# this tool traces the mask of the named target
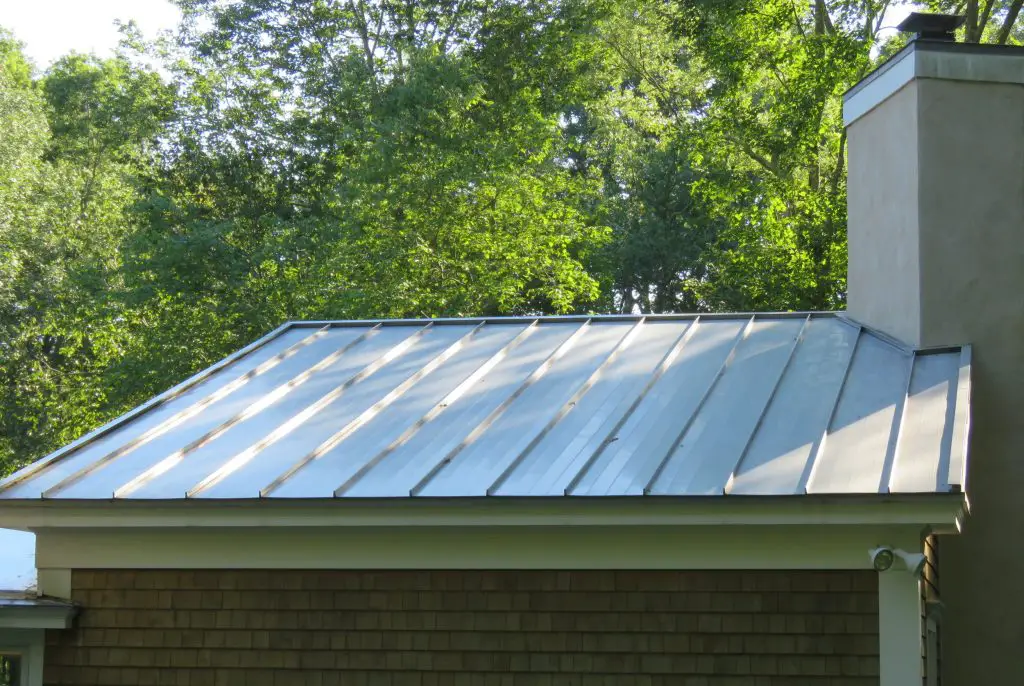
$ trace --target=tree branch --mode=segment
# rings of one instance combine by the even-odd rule
[[[965,23],[965,42],[977,42],[975,35],[977,31],[978,21],[978,0],[967,0]]]
[[[995,42],[1002,45],[1006,44],[1013,27],[1024,3],[1024,0],[1013,0],[1010,6],[1007,14],[999,31]]]
[[[885,17],[887,11],[890,4],[890,0],[884,0],[879,9],[876,15],[877,19],[874,23],[871,29],[871,43],[882,27],[882,23]]]
[[[616,41],[610,40],[604,35],[600,35],[600,40],[613,50],[625,64],[629,68],[635,71],[637,75],[644,79],[657,91],[661,92],[661,97],[653,94],[656,102],[663,112],[669,112],[678,117],[680,113],[678,108],[674,103],[674,94],[664,84],[664,79],[659,75],[653,73],[626,53]]]
[[[384,14],[382,10],[378,13],[376,25],[373,32],[372,37],[373,38],[371,48],[375,56],[381,40],[381,32],[384,19]]]
[[[791,3],[793,12],[794,22],[800,33],[802,37],[806,37],[806,33],[803,24],[801,20],[794,0]]]
[[[845,167],[845,158],[846,132],[845,127],[840,135],[839,144],[839,149],[837,163],[829,183],[831,191],[835,195]]]
[[[834,34],[834,27],[829,16],[824,0],[815,0],[814,5],[814,33],[817,35]]]
[[[447,53],[448,48],[448,44],[458,24],[458,18],[464,14],[465,10],[464,4],[460,2],[455,2],[452,6],[450,21],[447,27],[444,31],[440,43],[442,53]]]
[[[765,157],[756,151],[745,141],[735,136],[731,135],[727,137],[734,143],[751,159],[758,163],[766,170],[770,172],[779,178],[783,178],[783,174],[781,174],[777,164],[773,161]]]
[[[979,24],[977,38],[979,42],[983,36],[986,27],[988,23],[995,4],[995,0],[988,0],[985,6],[980,19]]]
[[[374,58],[374,50],[370,47],[370,42],[364,2],[360,0],[357,7],[353,1],[349,0],[349,8],[356,22],[356,28],[363,47],[366,64],[375,85],[376,85],[376,72]]]

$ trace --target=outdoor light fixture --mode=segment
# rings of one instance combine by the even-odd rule
[[[874,570],[880,572],[888,571],[892,566],[895,560],[894,552],[891,548],[883,547],[879,547],[870,551],[870,554]]]
[[[920,576],[923,570],[926,559],[923,553],[911,553],[901,549],[884,546],[880,546],[869,551],[873,569],[878,572],[885,572],[892,568],[897,559],[901,561],[907,571],[916,576]]]
[[[894,552],[900,557],[906,567],[906,570],[915,576],[921,577],[926,561],[925,555],[921,553],[910,553],[897,548]]]

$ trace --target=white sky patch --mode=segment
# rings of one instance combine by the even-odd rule
[[[897,34],[898,32],[895,27],[905,19],[912,11],[920,11],[920,8],[909,2],[897,2],[886,9],[882,25],[877,37],[880,42]]]
[[[0,0],[0,26],[14,33],[16,38],[25,44],[25,51],[39,69],[45,69],[55,60],[68,52],[95,53],[102,57],[109,57],[116,49],[120,36],[114,22],[134,20],[147,38],[152,38],[161,30],[174,28],[180,20],[180,11],[168,0]]]
[[[26,52],[40,69],[45,69],[56,59],[69,52],[94,53],[104,57],[112,55],[120,38],[114,22],[134,20],[147,38],[153,38],[159,31],[176,28],[181,16],[180,11],[168,0],[0,0],[0,26],[13,32],[25,45]],[[879,38],[885,38],[895,33],[895,26],[915,8],[910,2],[896,2],[887,10]]]
[[[36,585],[35,552],[35,535],[31,533],[4,529],[0,529],[0,591],[24,591]]]

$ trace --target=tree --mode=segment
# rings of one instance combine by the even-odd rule
[[[160,119],[171,110],[166,89],[151,72],[142,72],[117,59],[103,61],[74,56],[59,61],[41,81],[0,77],[0,124],[9,134],[0,145],[0,301],[0,443],[0,465],[73,439],[123,405],[123,399],[107,377],[130,333],[116,300],[120,287],[120,244],[132,228],[131,208],[147,165],[141,152],[153,146]]]
[[[70,54],[39,75],[10,34],[0,32],[0,348],[0,473],[47,452],[233,351],[284,320],[604,311],[645,312],[842,308],[845,297],[845,147],[839,95],[904,43],[905,37],[879,39],[891,0],[298,0],[177,0],[185,18],[176,36],[147,45],[129,25],[123,53],[112,59]],[[1022,42],[1018,0],[933,0],[919,7],[966,13],[966,41]]]
[[[441,315],[508,311],[565,311],[595,299],[596,285],[580,260],[605,231],[580,209],[580,198],[596,191],[595,181],[569,172],[561,163],[560,92],[574,88],[574,71],[564,70],[558,91],[538,87],[563,66],[566,43],[587,35],[588,3],[423,3],[288,2],[263,0],[225,7],[209,2],[184,2],[187,22],[177,49],[186,57],[187,107],[171,164],[171,183],[160,200],[139,274],[178,273],[172,255],[180,255],[192,277],[158,287],[176,297],[186,283],[194,293],[211,289],[254,289],[295,316]],[[496,57],[525,26],[531,30],[517,37],[533,64],[517,64]],[[208,264],[196,252],[221,254],[216,264]],[[316,275],[312,281],[293,281],[288,274]],[[265,318],[253,312],[254,328],[265,326]]]
[[[962,32],[964,41],[971,43],[988,42],[998,44],[1019,44],[1023,41],[1021,35],[1022,27],[1020,14],[1023,0],[930,0],[926,5],[929,10],[965,16],[965,22]]]
[[[864,77],[874,65],[906,43],[904,35],[879,40],[890,1],[813,0],[803,3],[786,1],[713,0],[700,3],[676,3],[676,29],[687,41],[707,89],[696,120],[694,164],[701,170],[697,193],[716,208],[711,212],[727,223],[716,248],[707,255],[708,275],[693,286],[711,309],[829,309],[843,306],[845,295],[845,137],[841,122],[840,94]],[[1013,41],[1013,27],[1019,26],[1019,3],[986,0],[978,13],[969,1],[926,5],[933,10],[967,12],[966,40]]]

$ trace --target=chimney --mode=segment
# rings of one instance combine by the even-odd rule
[[[1017,541],[1024,528],[1024,300],[1024,48],[956,43],[949,40],[959,18],[917,15],[902,27],[920,36],[844,96],[844,119],[849,143],[848,200],[848,316],[916,348],[972,344],[971,457],[966,491],[972,508],[961,536],[942,537],[939,591],[945,606],[942,633],[944,685],[1019,683],[1024,672],[1024,655],[1020,643],[1024,601],[1024,547]]]
[[[848,310],[851,317],[919,348],[973,342],[990,327],[1020,326],[1024,292],[1024,49],[918,39],[849,91],[843,100],[849,147],[848,198],[849,265]]]

